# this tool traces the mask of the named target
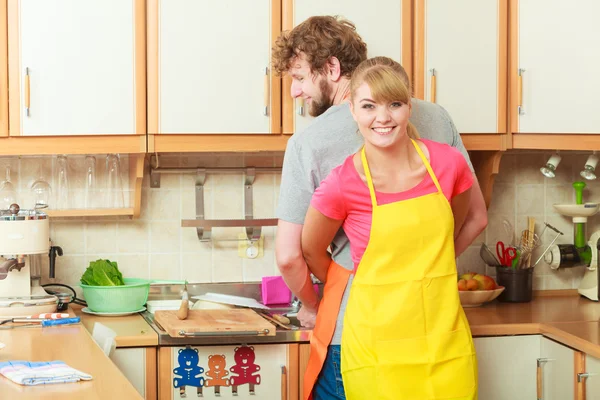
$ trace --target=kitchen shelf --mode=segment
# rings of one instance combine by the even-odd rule
[[[126,154],[137,154],[144,155],[146,151],[146,135],[106,135],[100,136],[90,135],[88,136],[0,136],[0,155],[39,155],[72,154],[76,155],[89,154],[115,153]]]
[[[75,217],[121,216],[129,216],[133,218],[139,218],[141,210],[142,184],[144,173],[145,154],[129,154],[129,189],[133,189],[131,196],[131,203],[129,207],[117,208],[72,209],[56,210],[43,210],[51,217],[58,217],[62,218]]]
[[[148,134],[148,153],[159,152],[163,153],[168,152],[247,152],[272,151],[285,151],[289,135],[275,134]]]
[[[76,209],[54,210],[46,210],[45,212],[48,216],[53,217],[83,217],[88,216],[92,217],[99,216],[134,216],[136,210],[132,207],[130,208],[118,208],[110,209],[112,208],[100,209]]]
[[[486,206],[489,209],[495,177],[499,173],[500,162],[504,151],[475,151],[470,154],[470,158],[485,200]]]
[[[513,149],[520,149],[543,150],[576,150],[587,151],[600,150],[600,135],[596,134],[536,134],[516,133],[512,135]]]
[[[469,151],[506,150],[510,147],[510,136],[506,134],[461,134],[461,138],[465,147]]]

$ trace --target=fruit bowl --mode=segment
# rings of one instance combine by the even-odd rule
[[[504,287],[501,286],[493,290],[485,290],[463,291],[459,291],[460,301],[463,307],[479,307],[484,303],[489,302],[495,299],[504,291]]]

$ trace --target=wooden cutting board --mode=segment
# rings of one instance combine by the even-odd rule
[[[238,332],[250,332],[248,336],[254,335],[261,336],[273,336],[277,333],[275,326],[260,316],[254,311],[250,309],[207,309],[193,310],[189,310],[187,319],[183,320],[179,320],[176,315],[177,310],[157,310],[154,315],[155,321],[172,337],[186,337],[180,332],[192,333],[197,332],[208,333],[214,333],[215,336],[231,334]],[[268,333],[264,332],[268,329]]]

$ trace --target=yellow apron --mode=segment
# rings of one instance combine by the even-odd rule
[[[442,191],[435,175],[417,143],[412,141],[437,188],[437,192],[416,198],[378,206],[372,180],[363,147],[361,155],[373,206],[370,240],[356,272],[345,314],[342,337],[341,366],[347,400],[383,399],[405,400],[454,399],[477,399],[477,362],[469,325],[459,300],[454,248],[454,220],[452,210]]]

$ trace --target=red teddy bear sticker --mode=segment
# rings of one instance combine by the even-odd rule
[[[226,361],[224,355],[209,355],[208,360],[208,370],[205,374],[205,387],[214,387],[215,395],[220,395],[220,386],[229,386],[229,379],[225,378],[229,373],[226,368]]]
[[[232,375],[229,381],[232,388],[232,393],[237,395],[237,386],[245,384],[249,384],[249,393],[254,394],[255,385],[260,384],[261,378],[259,374],[254,375],[254,373],[260,371],[261,367],[254,363],[255,359],[254,347],[249,346],[236,347],[234,355],[235,365],[230,368]]]

